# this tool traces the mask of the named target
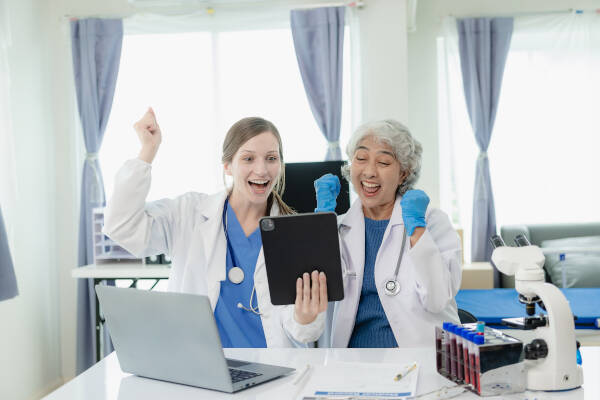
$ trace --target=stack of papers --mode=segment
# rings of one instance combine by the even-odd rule
[[[314,366],[310,376],[296,398],[300,400],[348,398],[359,399],[404,399],[415,395],[419,371],[419,364],[413,363],[407,365],[399,364],[391,364],[344,362],[334,362],[324,366]]]

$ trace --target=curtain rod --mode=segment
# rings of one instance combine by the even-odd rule
[[[72,14],[67,14],[63,15],[64,18],[74,20],[82,18],[126,18],[142,13],[152,13],[161,14],[167,16],[181,16],[197,14],[215,15],[219,9],[228,10],[235,9],[247,11],[253,8],[269,7],[273,7],[274,1],[260,1],[258,2],[241,4],[237,3],[222,4],[215,7],[208,6],[200,8],[201,4],[197,3],[198,8],[179,8],[175,6],[168,7],[164,6],[145,7],[135,8],[129,12],[123,13],[101,14],[82,14],[78,15]],[[305,3],[297,2],[284,3],[282,2],[276,2],[281,8],[298,9],[308,9],[326,7],[344,6],[351,8],[361,9],[366,6],[364,0],[348,0],[344,1],[318,2]]]
[[[569,14],[578,14],[591,13],[600,14],[600,9],[585,9],[569,8],[561,10],[539,11],[518,12],[514,13],[501,13],[490,15],[492,14],[464,14],[460,15],[454,14],[447,14],[452,17],[459,18],[492,17],[516,17],[525,16],[546,15]]]

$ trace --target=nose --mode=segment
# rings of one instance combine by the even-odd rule
[[[364,178],[372,178],[376,176],[376,172],[377,172],[375,161],[368,161],[364,167],[362,174]]]
[[[267,175],[267,164],[266,160],[258,160],[254,163],[254,167],[253,169],[255,174],[262,176]]]

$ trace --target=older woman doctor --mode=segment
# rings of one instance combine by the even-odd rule
[[[352,205],[348,212],[338,218],[344,274],[345,299],[335,304],[331,333],[331,347],[391,347],[434,346],[434,327],[446,321],[459,322],[454,297],[460,285],[461,273],[460,257],[461,251],[460,241],[447,216],[440,210],[428,207],[429,198],[423,191],[412,189],[420,174],[422,147],[402,124],[392,119],[364,124],[355,131],[347,147],[350,165],[343,173],[351,182],[359,198]],[[336,177],[326,175],[315,182],[317,197],[317,211],[333,211],[339,185]],[[316,340],[322,331],[315,329],[319,324],[306,325],[302,335],[303,340]]]
[[[134,126],[142,146],[138,157],[126,162],[118,172],[113,195],[106,208],[104,232],[115,241],[134,254],[142,256],[164,253],[170,254],[172,261],[168,290],[208,295],[212,307],[223,347],[286,347],[294,345],[282,327],[281,308],[271,304],[258,225],[260,218],[266,215],[288,214],[293,211],[279,197],[284,185],[282,145],[278,131],[272,123],[261,118],[244,118],[231,127],[224,140],[222,157],[225,173],[233,177],[233,188],[212,195],[190,192],[175,198],[145,203],[151,181],[151,164],[160,146],[162,134],[153,111],[149,110]],[[326,292],[323,296],[323,304],[311,303],[310,292],[295,314],[299,320],[304,321],[308,312],[312,318],[326,307]],[[311,277],[307,274],[300,280],[307,287],[312,278],[314,287],[326,285],[324,274],[313,273]],[[295,323],[288,323],[289,329],[293,333]],[[316,319],[313,325],[318,324],[322,317]]]

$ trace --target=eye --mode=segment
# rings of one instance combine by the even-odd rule
[[[253,160],[253,157],[251,156],[246,156],[241,159],[244,161],[245,161],[249,162]]]
[[[384,166],[388,166],[391,164],[381,161],[377,163],[381,165]]]
[[[278,161],[278,156],[268,156],[267,159],[269,161]]]

